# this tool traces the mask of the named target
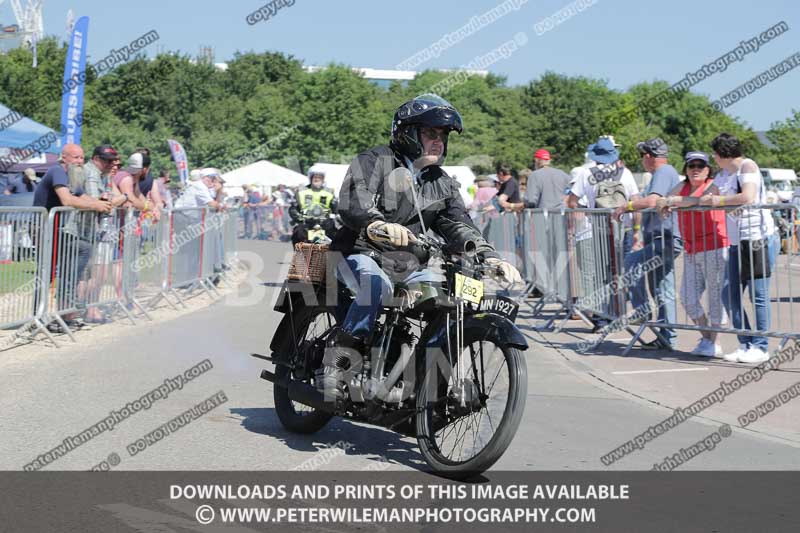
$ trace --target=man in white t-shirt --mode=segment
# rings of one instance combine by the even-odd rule
[[[173,287],[187,286],[195,282],[201,274],[201,244],[199,228],[193,227],[203,223],[202,212],[197,208],[208,207],[217,211],[225,209],[223,203],[216,199],[222,187],[222,183],[215,169],[203,169],[199,172],[191,174],[185,191],[174,203],[173,231],[174,245],[180,247],[175,255],[173,282]],[[216,251],[213,255],[215,264],[219,262]],[[193,209],[180,210],[187,208]]]
[[[566,201],[568,207],[573,209],[583,207],[579,204],[580,198],[585,198],[586,207],[590,209],[596,208],[599,194],[606,208],[615,201],[624,203],[638,197],[639,191],[632,174],[619,160],[619,153],[611,140],[602,136],[596,143],[588,147],[588,156],[590,163],[572,170],[572,181],[570,191]],[[611,281],[609,265],[602,263],[602,256],[609,257],[610,250],[605,249],[613,236],[608,239],[593,239],[592,225],[588,219],[575,215],[573,219],[578,260],[581,267],[582,296],[594,301],[597,295],[606,295],[604,288]],[[618,190],[613,193],[620,198],[613,198],[604,194],[609,183],[619,183]],[[609,314],[609,301],[604,301],[596,310]],[[599,214],[595,217],[609,217]]]
[[[214,175],[211,172],[212,169],[204,169],[199,173],[192,176],[184,192],[174,203],[175,208],[194,208],[207,206],[217,210],[222,207],[221,203],[216,200],[216,190],[221,187],[221,182],[218,187],[215,183]]]

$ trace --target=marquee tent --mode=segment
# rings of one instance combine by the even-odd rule
[[[254,185],[260,189],[273,188],[281,184],[291,187],[304,185],[308,183],[308,178],[304,175],[266,160],[262,160],[223,174],[226,191],[233,195],[241,195],[241,186],[246,185]]]
[[[24,148],[49,133],[54,133],[59,142],[54,143],[44,149],[45,152],[55,154],[60,153],[60,134],[49,128],[41,124],[21,115],[0,103],[0,149]]]

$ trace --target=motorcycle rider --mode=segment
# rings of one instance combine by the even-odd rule
[[[373,330],[382,305],[393,295],[393,281],[409,283],[442,280],[425,267],[428,258],[415,245],[417,235],[430,228],[456,250],[463,250],[467,240],[476,243],[478,260],[494,266],[504,280],[513,284],[522,280],[515,266],[502,260],[471,221],[460,194],[458,182],[442,169],[450,131],[463,131],[461,116],[451,104],[435,94],[423,94],[401,105],[393,117],[390,143],[361,153],[350,164],[339,194],[339,215],[343,224],[330,247],[343,255],[336,268],[337,278],[356,295],[337,331],[331,338],[322,369],[317,373],[317,386],[338,400],[344,398],[345,374],[336,362],[357,352],[364,355],[368,335]],[[415,207],[414,193],[419,203]]]
[[[322,214],[318,218],[321,226],[330,238],[335,230],[334,222],[329,216],[332,212],[335,213],[337,208],[337,202],[333,193],[324,188],[325,180],[325,171],[313,165],[308,171],[309,184],[306,188],[298,192],[296,200],[290,207],[289,214],[295,226],[292,233],[292,245],[306,241],[308,237],[308,229],[305,218],[310,216],[314,206],[320,206]]]

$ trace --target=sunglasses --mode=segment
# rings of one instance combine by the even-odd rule
[[[704,163],[695,163],[687,165],[688,170],[689,169],[694,169],[701,170],[709,166]]]
[[[448,139],[449,133],[448,131],[439,131],[435,129],[431,128],[421,128],[421,134],[432,140],[440,140],[444,141]]]

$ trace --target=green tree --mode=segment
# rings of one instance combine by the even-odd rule
[[[800,110],[792,110],[792,116],[783,121],[779,121],[772,124],[770,129],[767,133],[767,138],[776,146],[774,153],[777,165],[783,168],[790,168],[800,173]]]

